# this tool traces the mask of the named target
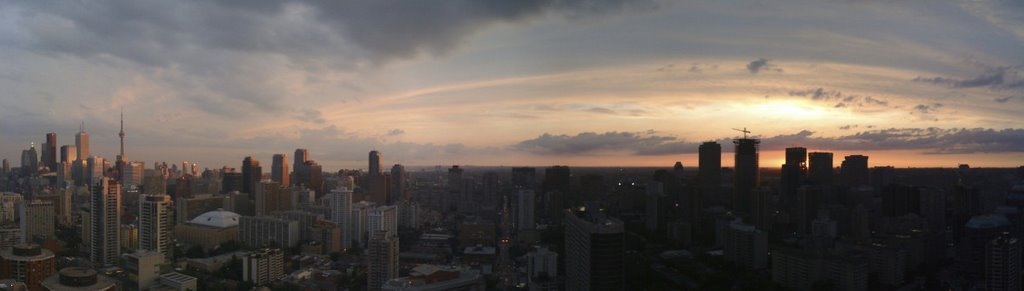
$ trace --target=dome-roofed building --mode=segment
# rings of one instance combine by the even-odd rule
[[[188,245],[200,245],[207,249],[213,249],[225,242],[237,240],[238,236],[238,227],[240,215],[233,212],[220,209],[204,213],[194,218],[188,222],[175,227],[175,234],[177,239],[181,242]]]

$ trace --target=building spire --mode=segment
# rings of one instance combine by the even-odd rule
[[[124,131],[123,111],[123,107],[121,110],[120,119],[120,130],[118,135],[120,139],[120,154],[118,158],[121,160],[125,160],[124,143],[125,132]]]
[[[85,120],[81,121],[80,128],[80,133],[83,132],[85,132],[84,127],[84,121]]]

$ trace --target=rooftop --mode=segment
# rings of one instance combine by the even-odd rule
[[[220,209],[214,211],[206,212],[191,220],[190,223],[200,225],[218,228],[226,228],[238,226],[240,214]]]

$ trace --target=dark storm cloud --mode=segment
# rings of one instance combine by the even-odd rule
[[[791,134],[778,135],[761,139],[761,148],[765,150],[781,150],[788,146],[799,145],[811,148],[831,150],[864,151],[889,150],[916,150],[931,154],[958,154],[1024,152],[1024,129],[1012,129],[958,128],[947,129],[935,128],[891,128],[864,131],[849,135],[834,137],[816,137],[814,132],[806,130]],[[608,132],[602,133],[586,132],[575,135],[555,135],[547,134],[513,145],[510,149],[544,155],[591,154],[606,152],[629,152],[636,155],[695,154],[699,143],[685,141],[671,136],[660,135],[653,131],[647,132]],[[715,140],[722,144],[728,144],[732,138],[723,138]]]
[[[943,77],[917,77],[912,81],[948,86],[954,88],[971,88],[986,87],[994,89],[1024,90],[1024,66],[1001,66],[987,69],[985,72],[971,78],[966,79],[962,79]]]
[[[768,59],[763,58],[759,58],[751,62],[746,66],[747,70],[752,74],[756,74],[762,71],[766,71],[783,72],[783,70],[775,65],[770,63]]]

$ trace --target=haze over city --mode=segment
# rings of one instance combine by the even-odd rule
[[[84,123],[97,154],[116,156],[119,111],[125,111],[130,159],[149,161],[195,161],[208,168],[236,164],[242,155],[268,160],[272,154],[303,146],[326,168],[363,168],[365,151],[377,148],[393,161],[420,166],[455,164],[485,165],[666,166],[678,161],[695,166],[697,144],[711,140],[723,142],[742,135],[733,128],[746,128],[762,141],[762,167],[782,165],[782,149],[797,145],[838,155],[869,154],[873,162],[900,167],[954,167],[961,162],[984,167],[1015,167],[1024,157],[1024,26],[1023,3],[1011,1],[703,1],[452,1],[438,2],[367,1],[199,2],[188,1],[6,2],[0,5],[0,97],[0,157],[12,160],[45,132],[57,132],[64,144]]]

